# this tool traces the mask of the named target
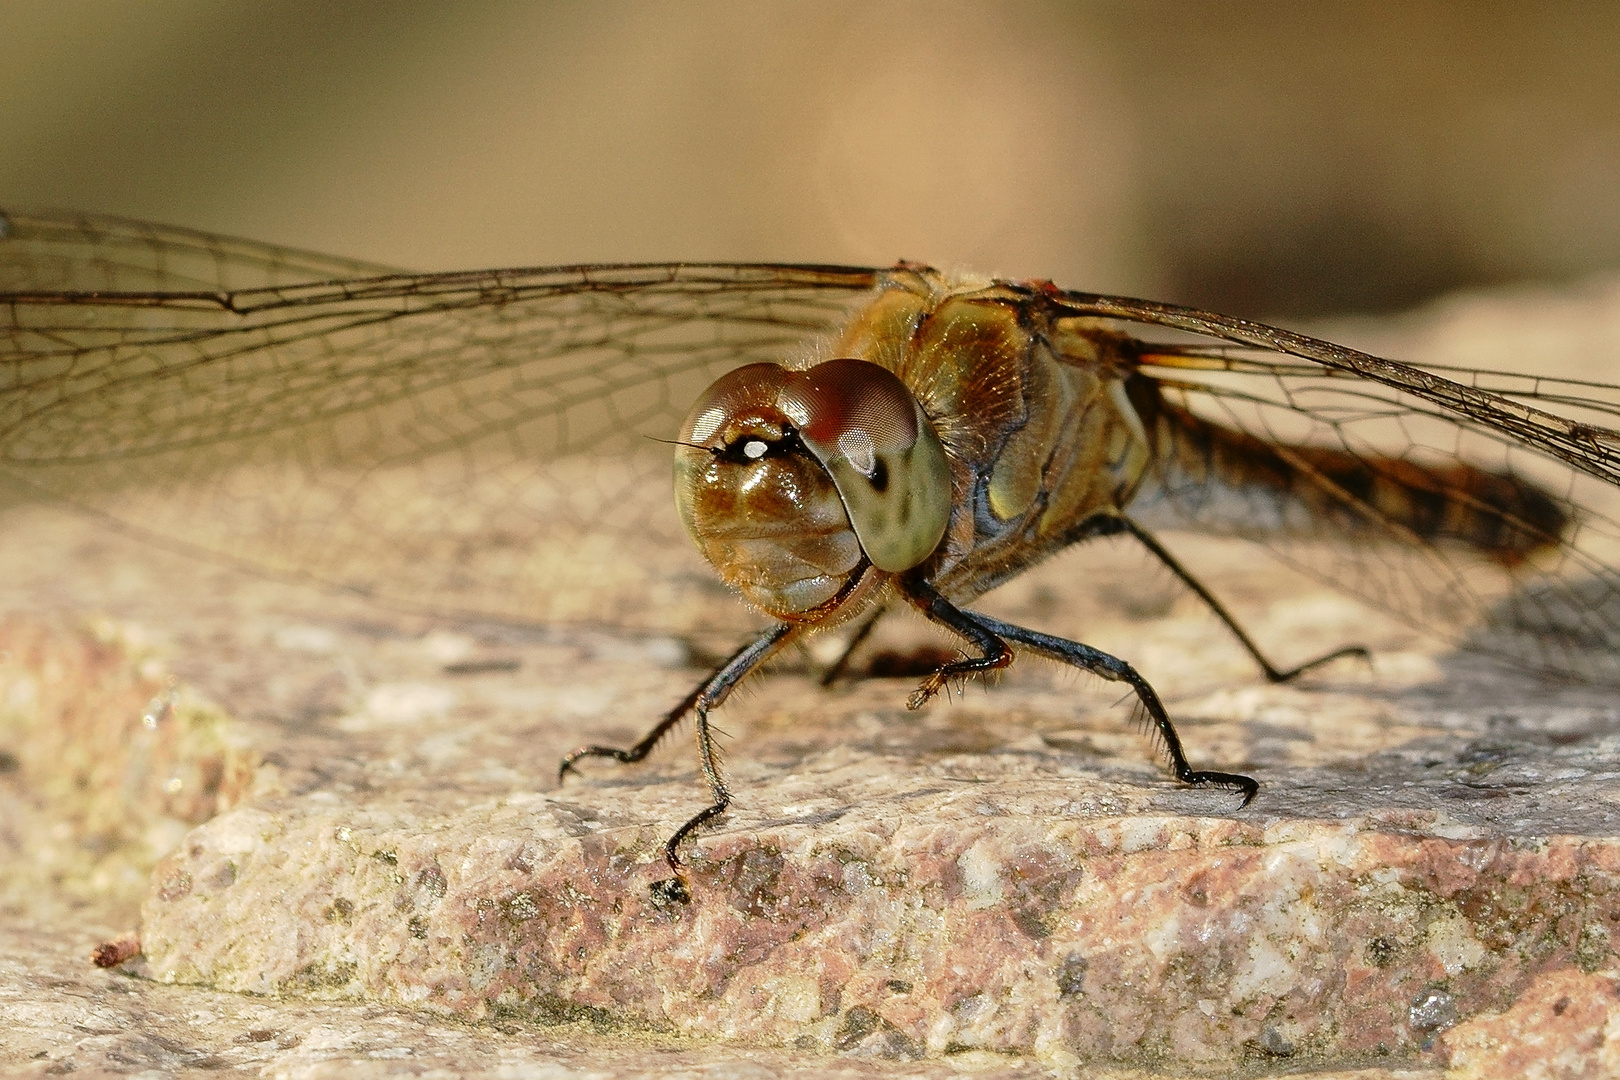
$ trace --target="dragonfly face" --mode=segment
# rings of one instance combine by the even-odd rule
[[[914,397],[891,372],[861,360],[841,358],[795,373],[774,364],[747,365],[722,377],[699,397],[683,426],[676,455],[675,494],[683,524],[720,576],[767,614],[788,621],[823,623],[855,614],[859,599],[871,595],[881,574],[905,571],[923,562],[940,543],[951,511],[951,478],[942,446]]]
[[[749,365],[723,378],[703,395],[683,429],[675,467],[675,498],[684,526],[718,574],[761,610],[778,619],[815,618],[837,606],[868,567],[830,475],[810,453],[775,401],[788,373],[777,365]]]

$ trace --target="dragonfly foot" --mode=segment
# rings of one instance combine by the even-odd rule
[[[656,881],[649,887],[649,896],[654,907],[663,910],[685,906],[692,901],[691,893],[683,878],[678,876]]]
[[[635,749],[629,751],[617,748],[592,745],[579,748],[565,755],[558,765],[558,784],[562,783],[570,773],[578,774],[575,763],[584,757],[609,757],[621,763],[636,763],[646,756],[645,750],[638,754]]]
[[[924,680],[907,699],[907,708],[914,711],[919,709],[946,685],[948,677],[943,670],[934,673]]]
[[[1245,775],[1201,770],[1188,772],[1178,778],[1184,783],[1197,786],[1217,786],[1241,792],[1242,798],[1239,809],[1247,807],[1257,794],[1259,789],[1258,781]]]
[[[1357,645],[1340,648],[1285,671],[1278,670],[1266,665],[1264,671],[1269,682],[1281,684],[1290,682],[1299,676],[1318,667],[1339,659],[1352,657],[1360,659],[1370,667],[1372,666],[1372,653],[1364,646]]]

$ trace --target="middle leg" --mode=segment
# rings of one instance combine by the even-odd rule
[[[976,644],[983,654],[943,666],[925,681],[909,699],[908,706],[917,709],[954,676],[966,676],[1007,666],[1013,659],[1007,641],[1027,646],[1037,652],[1112,681],[1128,684],[1153,724],[1168,763],[1177,780],[1190,785],[1226,787],[1241,792],[1244,807],[1254,798],[1260,785],[1252,778],[1241,774],[1192,769],[1168,712],[1153,687],[1129,663],[1091,646],[1031,630],[959,608],[949,602],[920,575],[904,575],[899,582],[901,593],[929,619],[951,629]]]
[[[1367,648],[1359,645],[1342,647],[1289,669],[1281,669],[1273,665],[1217,598],[1159,542],[1155,536],[1130,518],[1122,515],[1119,519],[1126,530],[1141,543],[1186,586],[1194,592],[1237,639],[1260,667],[1268,680],[1274,683],[1289,682],[1304,673],[1334,660],[1347,657],[1358,657],[1370,663],[1371,655]]]
[[[1191,767],[1167,710],[1151,684],[1124,660],[1085,644],[1025,628],[974,612],[968,614],[988,632],[1110,681],[1123,682],[1133,690],[1142,708],[1152,722],[1171,770],[1178,780],[1189,785],[1226,787],[1242,793],[1242,806],[1247,806],[1258,792],[1258,782],[1246,775],[1208,770],[1196,770]]]

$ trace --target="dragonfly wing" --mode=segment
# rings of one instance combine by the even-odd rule
[[[663,265],[326,278],[231,290],[218,287],[272,261],[276,249],[176,230],[11,216],[9,237],[0,241],[0,280],[18,285],[0,299],[0,500],[62,502],[120,521],[128,528],[270,571],[433,607],[514,618],[664,625],[665,607],[650,591],[659,580],[705,581],[670,507],[668,450],[647,437],[672,438],[689,404],[718,375],[745,362],[791,358],[844,318],[850,300],[873,286],[875,271],[816,267]],[[60,267],[98,262],[115,285],[159,281],[164,289],[81,293],[50,286],[95,275]],[[303,256],[274,264],[321,275],[344,264]],[[222,253],[212,288],[198,249]],[[184,281],[166,269],[185,264]]]
[[[1269,447],[1274,472],[1288,471],[1291,493],[1267,483],[1230,483],[1207,468],[1180,468],[1131,511],[1158,526],[1237,536],[1263,544],[1277,559],[1410,624],[1476,651],[1502,656],[1545,673],[1620,683],[1620,435],[1609,426],[1620,413],[1620,386],[1454,368],[1425,370],[1257,324],[1140,301],[1081,296],[1071,310],[1081,316],[1104,315],[1237,341],[1250,348],[1171,344],[1144,346],[1142,373],[1154,379],[1166,403],[1238,436],[1230,445]]]
[[[50,211],[0,214],[0,293],[97,292],[220,292],[398,273],[396,268],[187,229],[113,217]]]
[[[1309,360],[1316,364],[1398,390],[1459,416],[1466,416],[1493,427],[1546,454],[1611,483],[1620,484],[1620,432],[1542,408],[1521,396],[1495,392],[1439,372],[1377,357],[1322,340],[1243,319],[1156,302],[1071,292],[1054,294],[1066,315],[1114,318],[1172,328]],[[1599,396],[1613,406],[1615,390],[1611,387]]]

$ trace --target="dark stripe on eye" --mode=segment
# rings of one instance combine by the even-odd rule
[[[875,459],[874,471],[867,479],[872,488],[879,493],[886,491],[889,481],[889,476],[886,461],[880,456]]]

